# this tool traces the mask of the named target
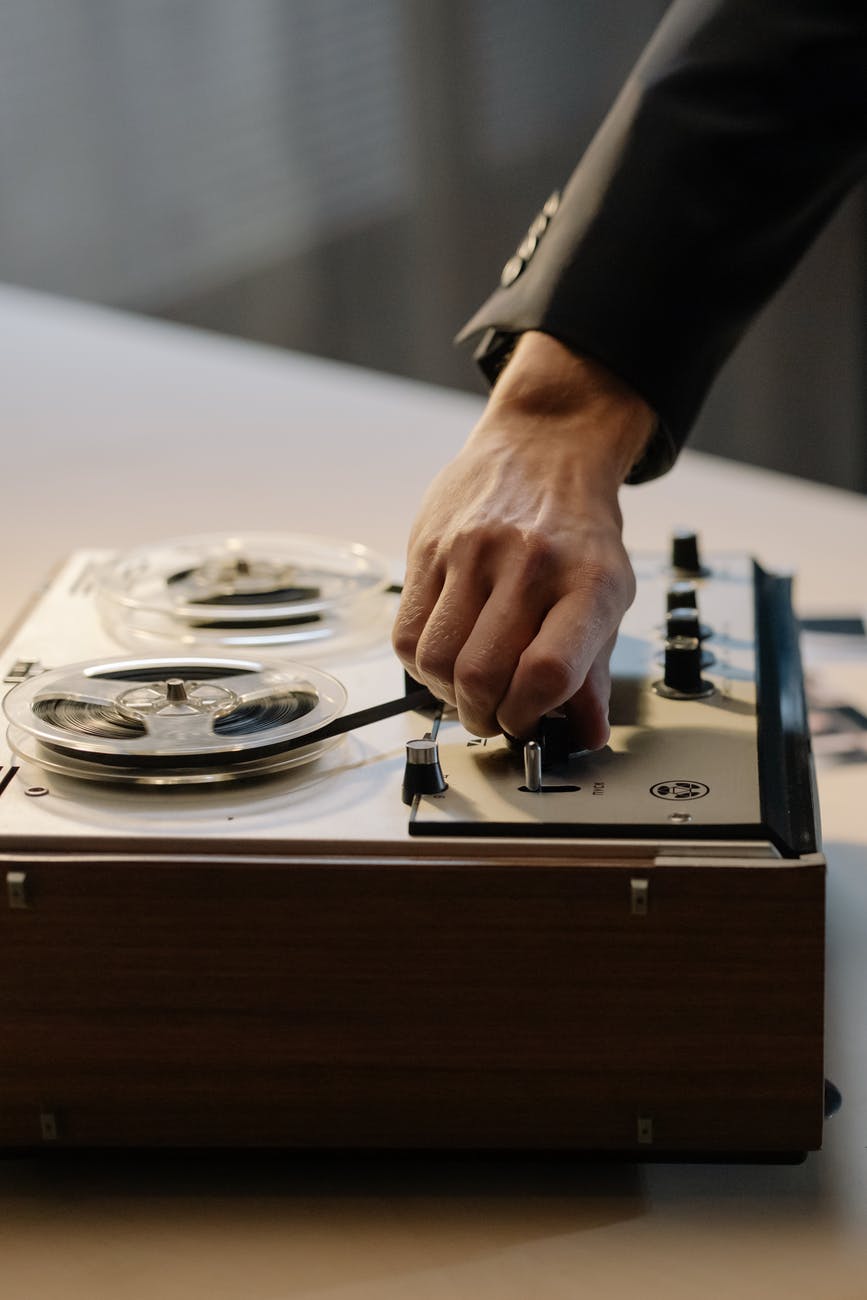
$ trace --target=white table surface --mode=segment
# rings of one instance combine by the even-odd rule
[[[332,1300],[532,1300],[538,1297],[797,1298],[864,1300],[867,1281],[867,765],[823,769],[820,784],[829,874],[827,1072],[844,1091],[844,1110],[827,1125],[824,1150],[796,1167],[582,1165],[564,1157],[336,1157],[272,1155],[70,1157],[59,1163],[27,1156],[0,1160],[0,1294],[19,1300],[191,1300],[281,1300],[295,1296]],[[262,529],[321,533],[360,540],[394,557],[396,577],[415,505],[432,473],[457,450],[481,407],[481,399],[13,289],[0,290],[4,510],[0,623],[7,625],[53,566],[73,547],[120,547],[192,532]],[[770,567],[796,569],[801,612],[863,613],[867,607],[867,500],[689,452],[665,480],[624,491],[627,541],[634,549],[663,547],[673,524],[696,524],[708,547],[750,551]],[[854,663],[840,677],[867,710],[867,663]]]

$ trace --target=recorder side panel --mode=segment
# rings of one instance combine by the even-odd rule
[[[20,906],[0,908],[0,1145],[165,1145],[411,1147],[545,1146],[605,1151],[800,1151],[820,1145],[822,1116],[823,866],[788,862],[664,865],[616,862],[510,865],[453,857],[410,865],[377,860],[219,862],[30,859]]]

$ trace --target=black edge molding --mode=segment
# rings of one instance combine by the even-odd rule
[[[817,819],[811,748],[798,636],[798,625],[792,606],[792,578],[770,574],[754,563],[757,654],[758,752],[761,816],[772,840],[783,855],[790,858],[818,851]]]

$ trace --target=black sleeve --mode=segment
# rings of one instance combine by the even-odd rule
[[[476,358],[491,379],[515,336],[529,329],[546,331],[577,352],[597,358],[633,386],[658,413],[661,430],[631,479],[650,478],[670,468],[718,370],[760,307],[769,299],[867,165],[867,0],[675,0],[558,201],[554,195],[504,269],[500,286],[461,331],[460,339],[486,331]]]

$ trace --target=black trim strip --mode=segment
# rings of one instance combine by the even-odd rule
[[[761,814],[770,837],[786,858],[818,851],[818,837],[810,738],[798,636],[798,625],[791,602],[792,578],[770,574],[754,563],[759,787]]]
[[[537,839],[553,838],[586,840],[629,839],[667,843],[687,841],[720,841],[723,851],[726,843],[734,841],[767,841],[768,828],[761,823],[685,825],[654,823],[581,823],[573,821],[565,823],[547,822],[473,822],[419,821],[414,808],[409,824],[409,833],[413,836],[532,838]]]

